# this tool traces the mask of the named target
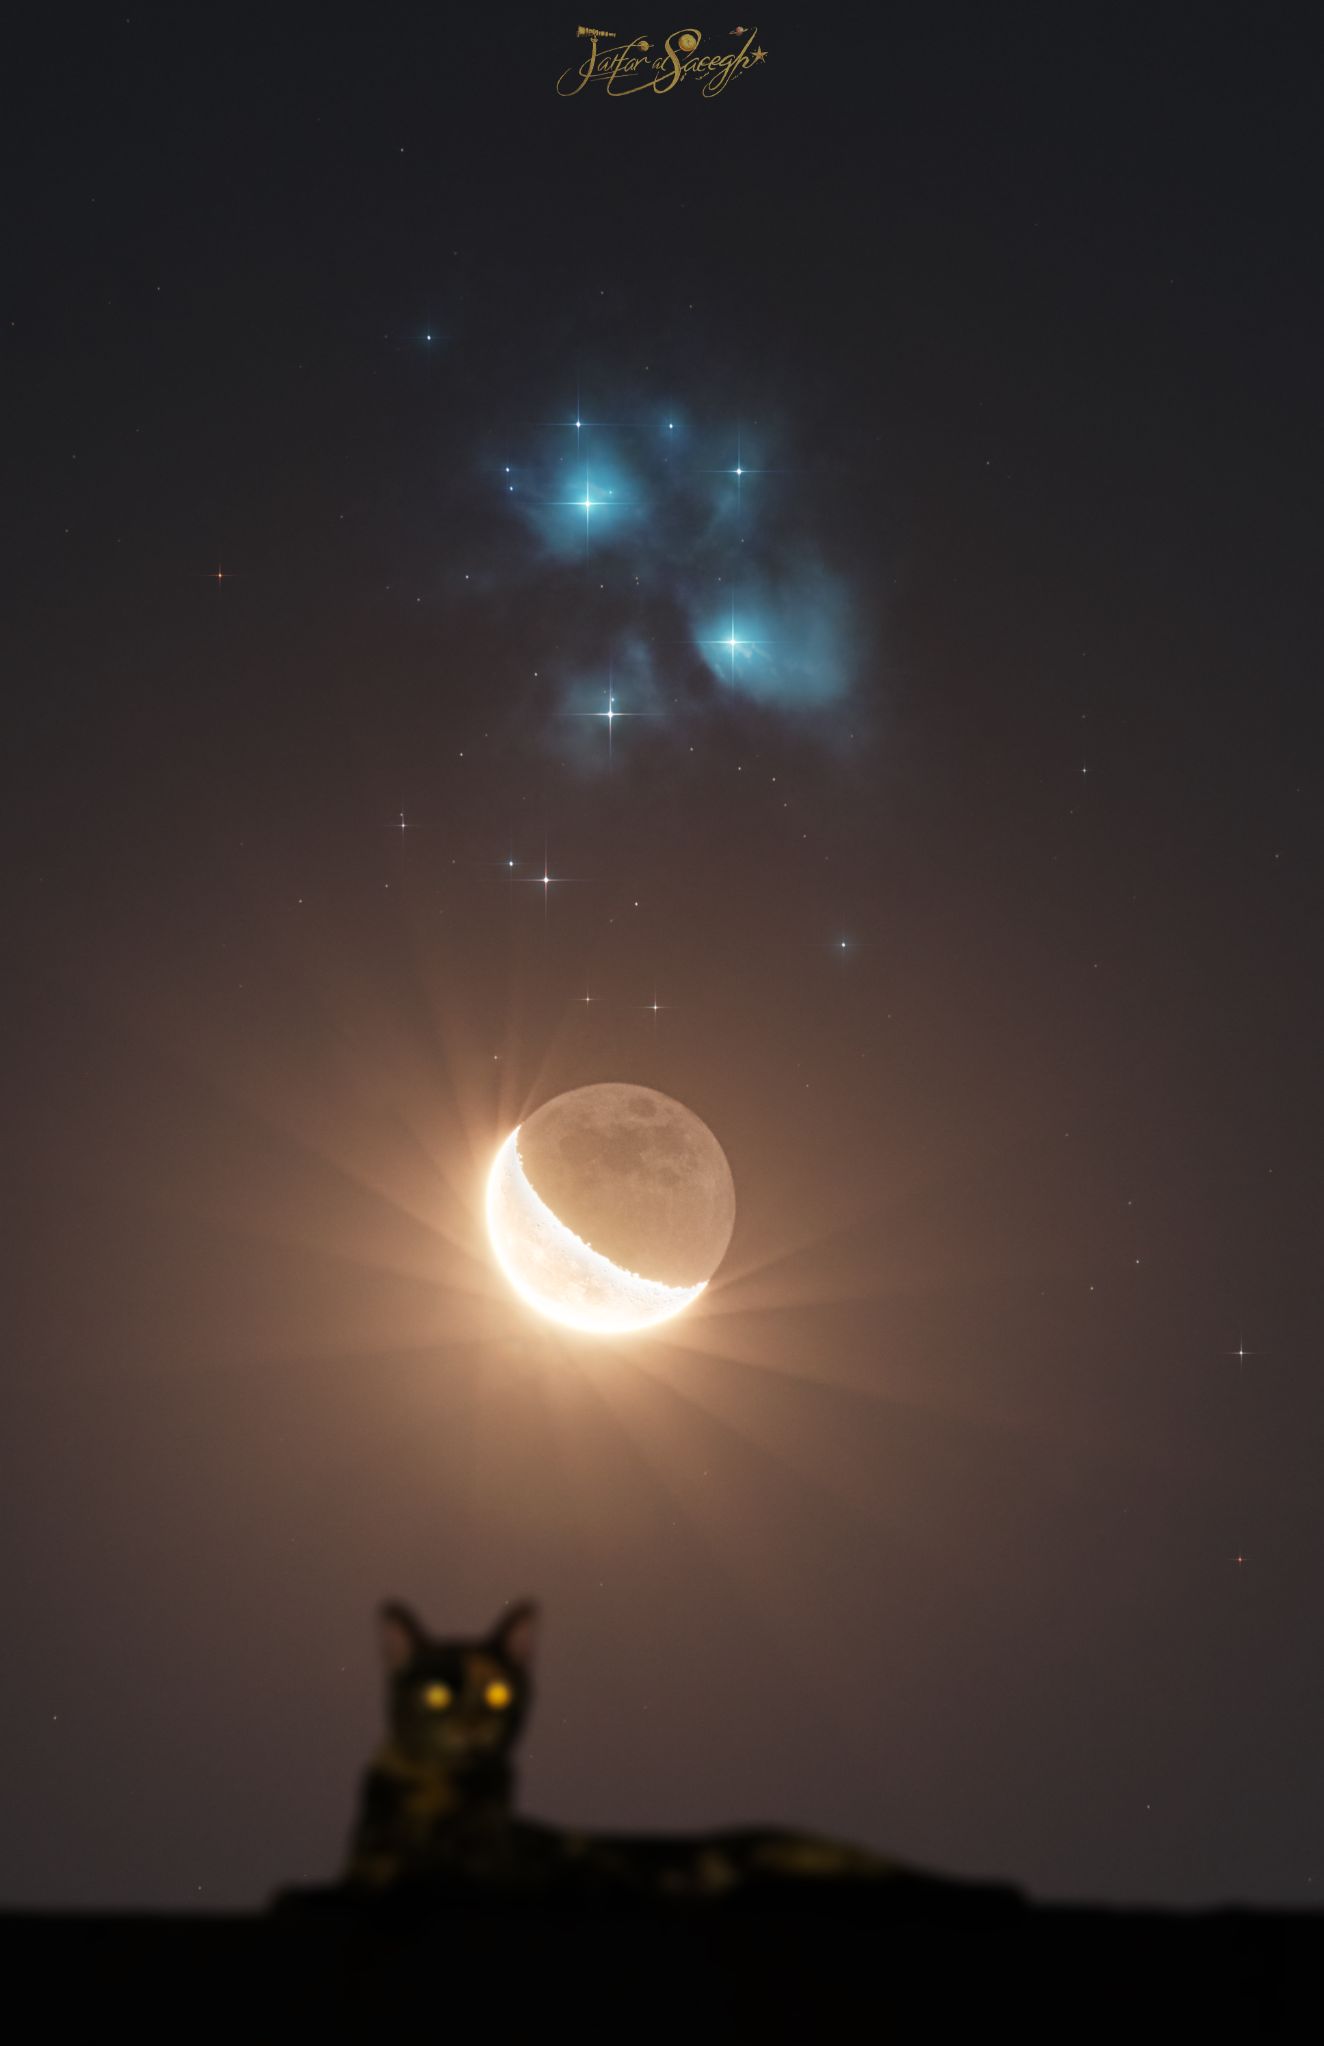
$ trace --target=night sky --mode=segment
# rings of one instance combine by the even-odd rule
[[[230,1908],[335,1874],[381,1710],[373,1606],[401,1595],[443,1631],[478,1632],[517,1594],[545,1601],[539,1699],[523,1759],[524,1810],[593,1827],[799,1824],[1048,1897],[1311,1904],[1324,1888],[1318,1229],[1320,310],[1316,81],[1289,10],[926,8],[762,20],[752,62],[720,93],[556,93],[587,46],[549,9],[274,10],[233,18],[125,3],[39,28],[8,50],[4,390],[6,1315],[0,1419],[5,1654],[0,1660],[0,1897],[17,1904]],[[527,1312],[492,1265],[482,1219],[483,1175],[508,1131],[559,1090],[603,1079],[656,1086],[703,1116],[731,1160],[738,1218],[723,1270],[686,1316],[630,1342],[580,1338]],[[606,26],[660,45],[680,22],[608,11]],[[703,52],[740,50],[726,13],[702,21]]]

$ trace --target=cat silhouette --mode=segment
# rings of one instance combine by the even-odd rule
[[[386,1735],[364,1775],[344,1883],[353,1890],[384,1893],[436,1883],[463,1893],[536,1894],[559,1893],[648,1898],[699,1898],[794,1880],[878,1880],[907,1873],[898,1864],[834,1840],[781,1830],[739,1829],[696,1835],[612,1835],[578,1832],[523,1819],[515,1810],[514,1752],[533,1703],[538,1606],[527,1599],[508,1607],[488,1633],[473,1639],[433,1637],[409,1607],[393,1600],[380,1608],[378,1630],[386,1684]]]

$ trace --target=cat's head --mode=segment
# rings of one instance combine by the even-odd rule
[[[508,1608],[488,1634],[476,1640],[443,1640],[430,1635],[407,1606],[391,1601],[379,1610],[379,1632],[388,1685],[387,1708],[391,1733],[396,1746],[412,1761],[455,1778],[480,1777],[504,1769],[532,1700],[532,1671],[538,1613],[537,1605],[525,1601]]]

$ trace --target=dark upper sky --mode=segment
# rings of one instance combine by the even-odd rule
[[[411,1597],[440,1629],[477,1630],[516,1592],[546,1600],[542,1687],[522,1780],[528,1809],[600,1826],[795,1821],[1054,1896],[1312,1901],[1324,1887],[1318,1245],[1319,163],[1315,81],[1289,10],[937,8],[762,22],[766,59],[719,95],[556,96],[576,22],[434,8],[226,20],[126,1],[10,52],[4,342],[6,1295],[0,1896],[18,1902],[229,1906],[334,1870],[379,1709],[369,1611],[385,1592]],[[728,1265],[691,1316],[629,1347],[579,1342],[525,1315],[488,1262],[478,1197],[487,1160],[522,1113],[591,1079],[642,1080],[688,1102],[726,1146],[739,1205]],[[612,29],[661,42],[676,21],[608,12]],[[710,15],[702,48],[740,48]]]

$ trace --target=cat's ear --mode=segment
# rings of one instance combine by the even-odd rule
[[[384,1662],[389,1675],[396,1675],[412,1661],[426,1640],[424,1630],[410,1609],[397,1601],[383,1603],[378,1612],[378,1631]]]
[[[492,1643],[504,1660],[526,1674],[531,1671],[535,1653],[539,1608],[534,1601],[521,1601],[507,1609],[493,1630]]]

